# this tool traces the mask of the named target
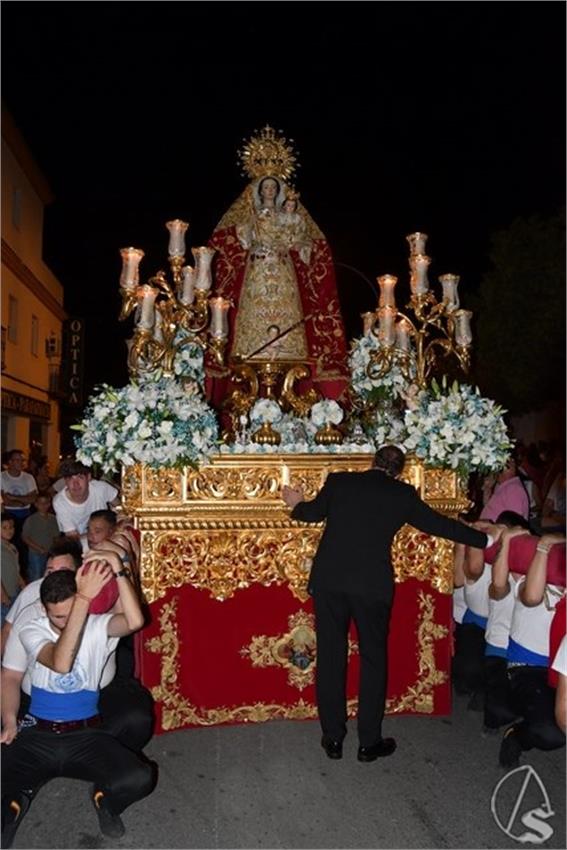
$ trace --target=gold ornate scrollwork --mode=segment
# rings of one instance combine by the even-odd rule
[[[262,468],[243,470],[218,468],[212,467],[196,471],[189,471],[187,479],[188,494],[191,499],[220,501],[232,500],[274,499],[279,495],[280,485],[280,469],[275,466],[271,468]]]
[[[406,524],[395,536],[392,547],[392,559],[396,582],[402,582],[410,578],[428,582],[437,590],[442,593],[448,594],[452,592],[453,582],[453,543],[447,540],[431,537]]]
[[[400,713],[404,711],[412,711],[418,713],[432,713],[434,709],[434,688],[448,680],[446,673],[437,669],[434,650],[434,641],[445,637],[448,633],[448,629],[444,626],[434,622],[435,605],[434,597],[419,590],[419,618],[417,628],[418,662],[418,680],[416,684],[409,687],[405,693],[397,699],[387,700],[386,709],[387,713]]]
[[[141,507],[143,500],[142,475],[142,467],[139,465],[135,465],[122,468],[122,480],[121,489],[123,506],[126,512],[134,511]]]
[[[144,495],[148,501],[166,501],[168,502],[181,501],[182,494],[183,470],[162,468],[158,469],[154,469],[150,467],[145,467],[145,490]]]
[[[299,528],[288,531],[282,547],[281,529],[232,529],[148,532],[142,534],[142,550],[147,565],[142,578],[142,587],[148,602],[152,602],[164,596],[168,589],[188,584],[196,588],[208,590],[213,598],[222,601],[233,596],[236,591],[257,583],[265,586],[286,582],[293,595],[301,601],[307,600],[306,586],[310,566],[309,559],[313,557],[320,532],[315,529],[307,532]]]
[[[238,424],[238,419],[242,414],[246,415],[252,407],[259,394],[259,382],[257,374],[255,370],[250,364],[244,363],[235,363],[232,367],[233,380],[238,383],[244,384],[243,388],[234,389],[226,401],[226,406],[230,413],[233,424],[233,427],[236,431]]]
[[[286,374],[283,381],[282,390],[280,394],[280,400],[285,403],[285,407],[290,408],[297,416],[302,417],[307,416],[311,408],[320,398],[319,393],[313,388],[309,390],[301,396],[296,394],[294,387],[295,382],[310,377],[311,371],[309,367],[305,364],[296,364],[289,369]]]
[[[160,655],[160,684],[152,688],[153,698],[161,704],[162,728],[167,731],[190,725],[197,726],[209,726],[231,722],[263,722],[276,719],[312,719],[317,717],[317,707],[301,699],[290,705],[260,702],[236,707],[221,706],[213,709],[200,708],[191,704],[180,692],[179,679],[180,666],[177,615],[178,599],[164,604],[159,617],[160,635],[147,640],[145,645],[147,650]],[[418,713],[432,713],[434,709],[434,688],[447,680],[446,674],[436,668],[434,642],[446,636],[448,629],[434,622],[434,598],[430,595],[419,591],[419,618],[417,626],[417,641],[419,678],[415,684],[409,686],[402,696],[387,701],[386,710],[390,714],[411,711]],[[346,703],[349,716],[356,715],[357,699],[351,699]]]

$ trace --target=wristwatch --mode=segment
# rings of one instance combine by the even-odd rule
[[[114,577],[118,578],[119,577],[127,577],[129,578],[131,574],[129,569],[127,568],[123,568],[118,572],[114,572]]]

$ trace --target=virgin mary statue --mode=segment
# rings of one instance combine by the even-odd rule
[[[215,277],[217,294],[232,301],[228,347],[228,362],[244,359],[251,363],[268,360],[308,363],[311,368],[311,378],[302,388],[315,387],[323,397],[338,399],[349,382],[346,361],[346,339],[338,298],[331,251],[325,237],[301,203],[289,180],[294,170],[295,157],[289,143],[270,127],[266,127],[257,135],[252,137],[239,155],[250,182],[219,222],[209,243],[216,250]],[[220,404],[226,394],[226,373],[213,364],[208,365],[209,396],[214,403]]]

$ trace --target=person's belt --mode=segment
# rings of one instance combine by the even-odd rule
[[[56,734],[60,734],[84,728],[95,728],[101,726],[102,720],[100,715],[96,715],[82,720],[54,721],[34,717],[36,728],[52,732]]]

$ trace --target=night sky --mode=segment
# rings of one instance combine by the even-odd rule
[[[430,281],[447,272],[460,273],[462,307],[487,268],[491,234],[520,216],[555,213],[565,202],[565,4],[557,2],[321,3],[3,2],[3,97],[57,197],[46,213],[44,259],[64,286],[67,312],[87,318],[87,389],[102,381],[123,385],[127,379],[124,339],[131,335],[131,322],[118,325],[120,248],[131,244],[147,252],[141,268],[144,280],[167,264],[167,219],[189,220],[188,246],[206,243],[219,219],[246,184],[237,163],[237,150],[253,131],[269,123],[295,141],[301,167],[294,180],[306,207],[326,235],[334,255],[340,295],[349,338],[360,335],[360,312],[375,307],[375,276],[388,272],[398,275],[403,292],[408,291],[407,234],[418,229],[429,234]]]

